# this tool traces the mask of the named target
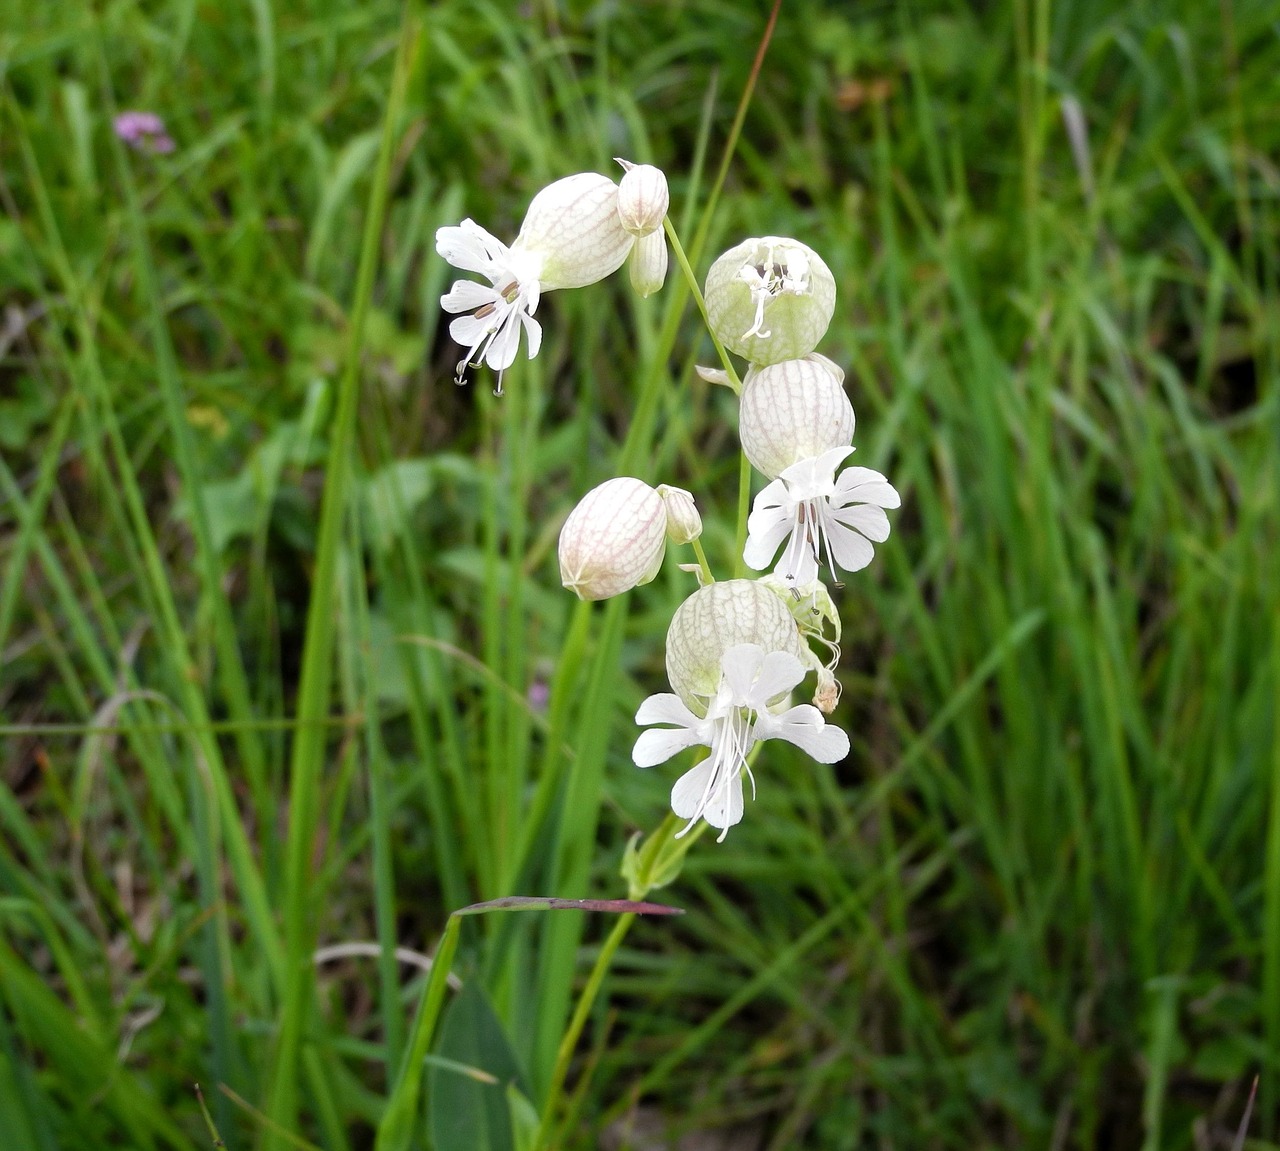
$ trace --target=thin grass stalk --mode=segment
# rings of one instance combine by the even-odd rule
[[[620,915],[602,946],[559,1045],[556,1061],[541,1112],[538,1130],[534,1140],[533,1151],[541,1151],[544,1147],[551,1151],[564,1145],[565,1132],[561,1132],[559,1138],[553,1141],[551,1137],[570,1064],[582,1031],[615,955],[636,917],[633,912]]]
[[[389,174],[395,136],[403,110],[414,52],[421,32],[411,4],[406,2],[365,223],[348,341],[336,412],[332,422],[314,574],[304,642],[297,709],[300,723],[290,758],[289,832],[286,846],[284,895],[285,975],[279,1042],[275,1057],[269,1114],[285,1130],[295,1127],[298,1113],[298,1056],[314,979],[310,957],[314,939],[311,857],[314,847],[320,775],[325,756],[324,728],[318,723],[328,712],[334,636],[333,612],[336,569],[348,496],[366,321],[370,306],[389,191]],[[264,1144],[271,1151],[280,1151],[283,1142],[273,1130],[268,1132]]]

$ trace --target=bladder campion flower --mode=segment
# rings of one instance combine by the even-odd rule
[[[541,344],[541,325],[533,318],[543,291],[591,285],[620,268],[635,240],[623,227],[618,211],[618,187],[610,178],[593,173],[580,173],[551,183],[533,198],[516,241],[509,247],[468,218],[458,226],[441,227],[436,234],[437,252],[456,268],[478,273],[490,281],[488,286],[474,281],[456,281],[440,302],[445,311],[461,314],[449,324],[451,336],[468,350],[456,367],[459,384],[469,364],[485,363],[498,374],[497,393],[501,394],[501,375],[516,359],[521,327],[525,330],[529,358],[536,356]]]
[[[560,533],[558,551],[562,584],[584,600],[597,600],[611,597],[653,580],[664,556],[668,527],[668,507],[659,492],[636,478],[620,477],[604,482],[586,494],[571,512]]]
[[[818,254],[797,240],[773,236],[748,239],[721,255],[709,270],[704,291],[709,326],[724,346],[755,364],[767,365],[802,357],[812,351],[827,330],[834,308],[836,290],[833,274]]]
[[[697,713],[677,694],[661,693],[646,698],[635,715],[637,724],[674,724],[642,732],[633,749],[633,761],[642,768],[665,762],[678,752],[698,744],[710,748],[710,754],[682,776],[672,788],[671,803],[675,815],[689,821],[676,837],[686,834],[700,818],[721,831],[719,841],[743,818],[742,773],[747,773],[755,798],[755,781],[746,758],[756,742],[781,738],[801,748],[819,762],[834,763],[848,754],[850,743],[843,730],[827,724],[819,710],[811,705],[786,706],[789,694],[804,678],[807,669],[792,652],[769,650],[753,642],[731,646],[720,655],[720,681]]]
[[[744,559],[749,567],[761,571],[769,565],[783,540],[789,541],[774,572],[789,585],[806,585],[815,580],[824,557],[835,576],[837,568],[851,573],[865,567],[873,557],[872,541],[881,542],[889,536],[889,522],[884,509],[900,506],[900,496],[883,474],[864,467],[849,467],[836,476],[840,464],[855,449],[844,445],[789,466],[757,495],[749,520]]]
[[[772,480],[793,464],[852,442],[855,425],[854,411],[841,383],[843,373],[824,357],[815,356],[802,359],[789,360],[748,372],[740,402],[739,432],[744,452],[753,466]]]

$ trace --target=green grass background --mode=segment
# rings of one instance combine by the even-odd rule
[[[660,823],[675,765],[640,773],[629,760],[637,701],[661,689],[665,623],[693,584],[670,557],[657,582],[608,605],[580,609],[558,585],[553,551],[560,521],[586,488],[622,471],[694,490],[717,574],[733,566],[738,464],[733,397],[692,372],[714,356],[676,275],[659,297],[635,300],[624,279],[544,298],[545,348],[494,400],[486,374],[459,390],[437,298],[453,277],[431,246],[435,227],[470,216],[509,240],[539,186],[621,155],[662,165],[686,247],[696,230],[768,10],[752,2],[432,3],[406,27],[390,1],[3,3],[0,26],[0,1099],[5,1149],[211,1147],[191,1086],[199,1081],[226,1146],[368,1147],[402,1063],[423,974],[390,949],[433,950],[452,908],[506,894],[618,896],[624,843]],[[723,845],[700,840],[665,899],[689,910],[681,921],[637,921],[616,958],[571,1075],[565,1146],[641,1148],[726,1129],[731,1148],[1228,1148],[1255,1074],[1262,1080],[1250,1137],[1267,1147],[1280,1129],[1280,116],[1280,9],[1273,0],[914,0],[903,4],[786,0],[697,269],[745,234],[793,234],[821,252],[840,288],[825,352],[848,369],[859,462],[885,470],[904,496],[890,539],[841,594],[848,762],[830,768],[767,746],[756,769],[761,793]],[[610,923],[564,912],[467,920],[454,966],[467,988],[445,1015],[412,1144],[446,1150],[515,1147],[504,1084],[541,1103],[567,1014]],[[178,144],[170,157],[129,154],[111,136],[113,112],[155,109]],[[374,942],[371,956],[311,962],[316,947]],[[549,711],[528,703],[540,684],[555,684]]]

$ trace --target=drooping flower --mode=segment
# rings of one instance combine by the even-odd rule
[[[772,480],[793,464],[851,443],[855,426],[854,411],[842,384],[843,372],[826,357],[815,355],[804,358],[784,361],[747,372],[739,407],[739,433],[745,455],[754,467]]]
[[[595,487],[582,498],[567,518],[559,536],[558,555],[562,584],[584,600],[603,600],[651,581],[661,567],[668,532],[668,509],[659,491],[632,477],[617,477]]]
[[[757,495],[748,522],[748,536],[743,560],[756,571],[767,568],[784,540],[789,541],[774,571],[788,585],[806,585],[815,580],[824,559],[835,577],[838,568],[851,573],[865,567],[873,557],[872,541],[883,542],[891,529],[884,509],[899,507],[900,496],[883,474],[864,467],[851,467],[836,475],[841,462],[855,449],[844,445],[789,466]]]
[[[788,695],[803,679],[807,669],[794,654],[744,642],[728,648],[721,655],[719,682],[697,713],[677,694],[661,693],[646,698],[635,715],[637,724],[671,724],[641,733],[633,749],[633,761],[642,768],[662,763],[686,748],[701,745],[710,748],[710,754],[682,776],[674,786],[670,798],[674,814],[689,821],[677,836],[686,834],[700,818],[721,831],[721,842],[730,827],[741,821],[744,807],[742,777],[744,771],[751,781],[753,799],[756,785],[746,758],[756,743],[778,738],[798,746],[819,762],[834,763],[849,753],[849,739],[842,730],[826,723],[818,709],[810,705],[786,706]]]
[[[450,323],[450,335],[467,350],[457,367],[459,383],[468,364],[487,363],[498,375],[497,393],[501,393],[501,375],[516,359],[521,328],[525,331],[529,358],[536,356],[541,344],[541,326],[533,317],[543,292],[595,283],[620,268],[635,240],[624,228],[618,213],[618,186],[607,177],[593,173],[582,173],[558,180],[540,191],[530,204],[519,235],[510,248],[469,218],[457,226],[441,227],[436,234],[436,249],[452,266],[484,276],[490,284],[458,280],[440,301],[444,310],[460,314]]]
[[[708,272],[704,293],[710,328],[725,347],[755,364],[767,365],[802,357],[811,352],[825,333],[834,310],[836,289],[833,274],[818,254],[800,242],[789,238],[769,236],[749,239],[719,256]]]

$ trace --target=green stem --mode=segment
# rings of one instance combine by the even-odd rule
[[[674,226],[669,218],[664,218],[664,229],[674,251],[676,258],[702,316],[713,345],[730,381],[730,385],[736,394],[741,394],[742,383],[726,350],[712,330],[705,301],[695,274],[680,242]]]
[[[699,539],[695,539],[691,541],[693,547],[706,584],[710,584],[715,582],[706,556]]]
[[[615,954],[636,917],[633,912],[620,916],[599,952],[567,1029],[562,1038],[534,1144],[534,1151],[549,1150],[562,1145],[560,1141],[550,1140],[569,1065],[581,1034]]]

